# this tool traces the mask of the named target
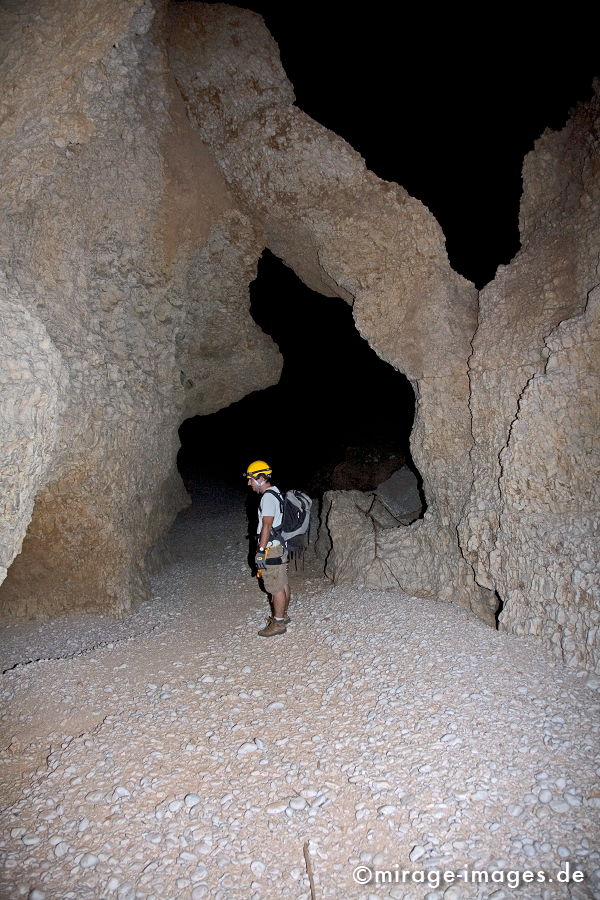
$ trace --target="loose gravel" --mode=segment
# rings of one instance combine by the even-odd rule
[[[597,679],[564,668],[533,641],[492,631],[459,606],[387,592],[330,586],[315,566],[293,576],[292,622],[285,635],[263,640],[256,633],[267,611],[265,596],[248,573],[243,498],[222,488],[216,493],[206,486],[171,531],[175,559],[153,580],[153,598],[125,621],[78,617],[2,628],[1,785],[6,802],[1,817],[1,897],[37,900],[168,898],[231,900],[342,898],[427,898],[587,898],[600,897],[598,709]],[[515,893],[508,879],[530,871],[553,881],[523,883]],[[584,872],[582,882],[556,880],[566,869]],[[481,870],[480,883],[468,884],[464,871]],[[442,872],[464,873],[453,883],[440,881]]]

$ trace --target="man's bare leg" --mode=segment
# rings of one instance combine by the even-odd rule
[[[289,582],[284,589],[285,597],[284,611],[283,614],[285,617],[287,614],[288,608],[291,596],[291,591]]]
[[[272,600],[273,614],[275,618],[280,619],[285,617],[290,596],[290,589],[288,584],[282,591],[272,594]]]

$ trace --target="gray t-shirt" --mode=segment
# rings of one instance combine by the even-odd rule
[[[278,498],[271,493],[265,492],[261,497],[258,512],[258,524],[257,535],[260,536],[264,516],[274,516],[273,529],[281,525],[282,519],[281,505]],[[267,546],[280,545],[278,540],[268,542]],[[269,490],[274,490],[280,493],[278,488],[273,485]]]

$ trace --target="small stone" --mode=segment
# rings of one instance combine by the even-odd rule
[[[69,845],[64,841],[59,842],[54,848],[54,854],[57,858],[61,858],[67,853],[69,849]]]
[[[426,852],[426,848],[421,845],[415,845],[410,852],[409,857],[412,862],[414,862],[418,860],[424,856]]]
[[[552,792],[547,789],[542,789],[539,794],[539,798],[540,802],[545,803],[545,804],[550,803],[553,798]]]
[[[287,803],[278,803],[280,804],[275,804],[268,806],[266,812],[270,815],[274,815],[279,814],[283,812],[287,809]]]
[[[191,894],[191,900],[202,900],[208,896],[208,888],[206,884],[201,884],[194,887]]]
[[[552,810],[557,813],[562,813],[567,812],[570,808],[569,804],[563,800],[552,800],[549,805]]]
[[[522,815],[524,808],[517,804],[509,804],[507,810],[509,814],[514,817],[518,817]]]
[[[388,804],[378,807],[378,813],[382,816],[389,816],[395,814],[397,811],[397,807],[392,804]]]
[[[462,889],[455,885],[451,885],[444,891],[443,896],[444,900],[461,900],[462,893]]]
[[[145,839],[149,842],[155,844],[159,844],[162,840],[162,835],[157,832],[152,832],[144,835]]]
[[[113,791],[112,798],[114,800],[116,800],[131,796],[130,795],[130,791],[126,788],[122,786],[119,786]]]
[[[43,890],[35,888],[30,891],[28,895],[28,900],[46,900],[46,894]]]
[[[242,744],[239,748],[237,752],[237,757],[242,756],[255,751],[258,749],[257,745],[253,742],[246,742]]]
[[[195,793],[189,793],[185,795],[184,800],[185,805],[190,809],[202,801],[199,795]]]
[[[80,860],[79,864],[83,869],[94,868],[98,864],[99,860],[98,856],[92,853],[85,853]]]
[[[288,804],[291,809],[299,811],[304,809],[307,805],[307,801],[302,797],[293,797]]]
[[[252,872],[255,877],[261,878],[264,873],[265,869],[265,864],[260,861],[256,860],[251,863],[250,867]]]

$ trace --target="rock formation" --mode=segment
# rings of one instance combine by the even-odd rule
[[[424,518],[413,529],[381,536],[386,549],[379,548],[379,533],[361,513],[349,513],[369,534],[365,565],[329,568],[338,581],[359,579],[371,586],[399,585],[412,594],[451,599],[475,610],[484,620],[494,623],[496,595],[476,583],[471,567],[459,551],[456,528],[471,485],[470,472],[465,463],[472,443],[467,360],[477,319],[477,294],[473,286],[450,268],[440,227],[425,207],[398,185],[384,182],[366,169],[364,161],[348,144],[293,106],[294,94],[280,63],[277,47],[258,15],[229,6],[181,3],[172,8],[170,59],[193,124],[212,150],[237,201],[247,209],[264,230],[269,249],[283,259],[308,286],[326,296],[337,295],[351,303],[356,326],[379,356],[404,373],[413,385],[418,403],[411,450],[422,477],[428,509]],[[328,522],[330,532],[339,518],[343,542],[349,539],[350,520],[342,513],[355,495],[336,495]],[[444,553],[431,554],[432,547],[444,545]]]
[[[150,551],[187,499],[176,470],[177,428],[187,415],[211,411],[278,380],[281,362],[277,349],[250,319],[248,289],[264,244],[257,226],[235,205],[214,162],[187,122],[182,99],[168,70],[156,5],[138,0],[86,0],[75,5],[55,0],[41,4],[14,2],[2,4],[2,171],[0,257],[0,296],[2,323],[0,434],[0,579],[12,568],[0,591],[0,609],[11,616],[47,615],[80,609],[121,613],[145,596]]]
[[[378,179],[348,144],[297,109],[274,42],[259,15],[227,5],[140,0],[86,0],[75,7],[60,0],[38,7],[9,0],[2,8],[4,42],[3,181],[0,289],[6,347],[0,364],[7,387],[1,409],[3,446],[0,576],[12,566],[0,593],[1,609],[15,616],[79,608],[122,612],[142,596],[153,548],[184,500],[175,469],[178,424],[188,415],[211,412],[279,378],[280,359],[276,349],[249,317],[247,288],[265,245],[326,299],[337,294],[351,305],[357,328],[379,356],[404,373],[414,386],[417,407],[411,445],[427,506],[423,519],[397,526],[361,492],[331,492],[325,499],[321,543],[332,578],[377,587],[399,586],[412,595],[457,601],[488,622],[514,632],[534,634],[570,664],[597,668],[598,583],[597,497],[598,335],[598,99],[579,109],[562,132],[545,134],[525,161],[520,253],[481,294],[449,266],[441,228],[426,208],[399,186]]]
[[[600,300],[600,195],[598,137],[600,101],[597,84],[593,102],[580,106],[562,131],[545,133],[525,160],[520,221],[522,249],[509,266],[500,268],[494,281],[481,292],[479,322],[469,366],[473,417],[473,488],[460,527],[461,545],[480,583],[495,589],[504,602],[499,626],[518,634],[534,634],[571,665],[600,666],[598,642],[600,587],[600,547],[598,539],[600,402],[598,305]]]

